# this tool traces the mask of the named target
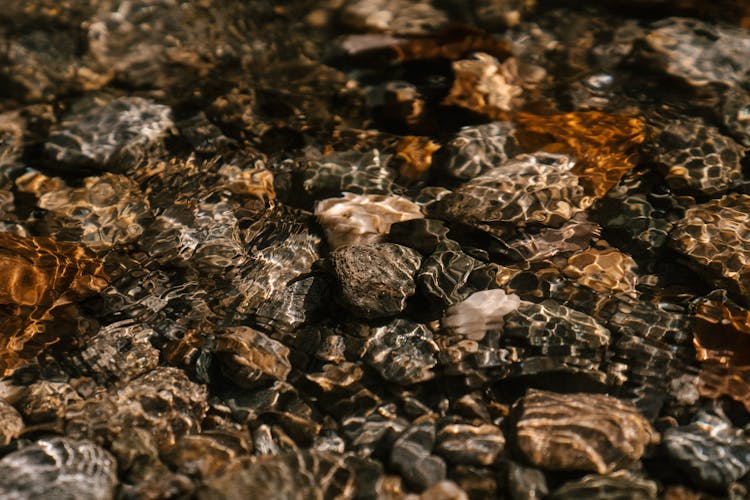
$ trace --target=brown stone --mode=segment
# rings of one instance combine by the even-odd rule
[[[630,404],[606,395],[581,393],[573,394],[560,394],[532,389],[515,406],[517,417],[515,428],[516,446],[521,455],[533,465],[551,470],[593,471],[603,474],[627,467],[638,461],[648,445],[656,442],[658,436],[647,420]]]

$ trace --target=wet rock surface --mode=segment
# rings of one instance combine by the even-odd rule
[[[38,441],[3,457],[0,462],[3,479],[0,483],[0,493],[7,498],[42,498],[46,497],[96,499],[109,499],[114,497],[115,489],[117,483],[116,472],[117,463],[112,455],[102,448],[90,442],[74,441],[64,438],[51,438]]]
[[[5,3],[0,18],[0,496],[11,498],[455,498],[745,498],[750,490],[750,244],[748,238],[750,143],[750,9],[743,0],[587,0],[578,3],[523,0],[298,0],[285,2],[218,0],[33,0]]]
[[[561,395],[547,392],[531,390],[519,403],[515,434],[516,445],[523,456],[534,465],[553,470],[585,470],[605,473],[627,467],[639,459],[647,447],[657,439],[657,435],[648,422],[635,408],[606,395],[580,394]]]

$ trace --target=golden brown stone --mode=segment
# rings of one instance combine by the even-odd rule
[[[0,372],[6,375],[36,356],[49,346],[59,342],[76,330],[79,318],[73,303],[106,288],[108,280],[100,261],[89,254],[84,247],[65,243],[42,237],[21,237],[11,233],[0,233],[0,323],[2,330],[0,337]]]
[[[646,136],[644,123],[639,119],[622,115],[611,115],[596,111],[589,112],[575,112],[546,116],[542,116],[525,113],[517,113],[516,120],[519,130],[515,137],[523,147],[531,151],[541,148],[550,152],[571,154],[578,161],[573,171],[577,174],[587,188],[587,192],[597,197],[601,197],[617,184],[624,174],[637,165],[638,146],[644,142]]]
[[[610,396],[599,394],[560,394],[532,389],[513,408],[518,412],[518,419],[515,427],[517,447],[526,460],[536,466],[552,470],[566,470],[591,471],[603,474],[627,467],[639,460],[647,446],[657,441],[657,435],[647,420],[630,404]]]
[[[395,145],[396,153],[396,157],[403,161],[399,172],[401,177],[409,181],[414,181],[418,179],[429,170],[432,164],[432,155],[441,147],[427,137],[413,136],[405,136]]]
[[[637,276],[635,272],[638,264],[628,255],[615,248],[595,248],[591,247],[576,253],[568,258],[567,265],[563,270],[564,275],[575,280],[580,284],[588,287],[599,293],[612,293],[623,292],[635,296],[636,292]]]

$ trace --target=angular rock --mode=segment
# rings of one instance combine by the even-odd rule
[[[334,250],[342,246],[375,243],[382,240],[388,233],[392,224],[408,220],[423,218],[419,206],[405,198],[396,196],[374,195],[359,195],[344,192],[342,198],[331,198],[319,201],[315,208],[315,214],[318,221],[323,227],[330,248]]]
[[[344,305],[355,315],[369,319],[393,316],[404,310],[408,298],[416,292],[414,277],[421,264],[422,259],[420,254],[410,248],[390,243],[376,243],[378,244],[348,246],[334,251],[331,257],[341,291],[341,298]]]
[[[432,333],[426,326],[403,319],[397,319],[387,324],[371,329],[365,346],[366,352],[365,361],[371,366],[387,381],[406,385],[422,382],[435,376],[431,369],[437,364],[436,356],[438,348],[433,339]]]
[[[663,433],[663,446],[666,451],[670,461],[686,474],[687,478],[699,486],[720,492],[724,492],[730,483],[745,475],[750,469],[750,445],[744,432],[733,427],[730,421],[723,415],[704,411],[699,413],[695,421],[689,425],[669,428]]]
[[[435,427],[433,423],[427,422],[417,425],[413,425],[400,436],[393,445],[390,455],[390,463],[404,478],[410,485],[420,492],[434,485],[446,477],[446,465],[444,461],[431,453],[435,443]]]
[[[251,388],[268,381],[279,380],[285,381],[291,369],[291,365],[288,358],[289,350],[286,346],[249,327],[240,326],[223,329],[217,337],[215,352],[222,364],[222,371],[237,384],[246,388]]]
[[[514,294],[507,294],[501,289],[476,292],[463,301],[453,305],[446,309],[445,314],[441,322],[442,329],[452,335],[462,335],[473,340],[481,340],[488,330],[498,330],[503,328],[503,317],[519,307],[521,303],[520,298]]]
[[[438,432],[435,452],[454,464],[485,466],[492,465],[505,446],[505,438],[500,428],[487,424],[478,425],[460,424],[450,424],[442,427]]]

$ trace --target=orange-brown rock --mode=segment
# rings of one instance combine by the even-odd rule
[[[617,249],[610,247],[601,249],[592,247],[576,253],[568,258],[567,265],[563,270],[564,275],[575,280],[580,284],[588,287],[599,293],[605,294],[623,292],[635,296],[638,276],[635,272],[637,265],[633,258]]]
[[[741,295],[746,304],[750,304],[750,223],[747,215],[750,211],[750,196],[738,193],[732,193],[687,209],[684,218],[678,221],[670,234],[671,244],[675,249],[689,258],[692,266],[712,281]]]
[[[750,312],[730,302],[721,302],[704,298],[697,304],[695,314],[694,338],[693,343],[696,350],[696,358],[700,361],[712,361],[724,366],[737,366],[750,367]]]
[[[750,411],[750,367],[733,367],[729,368],[713,363],[706,363],[701,368],[699,375],[697,388],[700,396],[710,399],[718,399],[722,397],[728,397],[742,404],[749,413]]]
[[[514,407],[517,416],[515,431],[516,446],[524,458],[535,466],[551,470],[591,471],[603,474],[627,467],[638,461],[648,445],[656,442],[658,436],[644,416],[631,404],[607,395],[579,393],[575,394],[561,394],[531,389]]]
[[[428,171],[432,164],[432,155],[441,147],[427,137],[413,136],[405,136],[395,145],[396,153],[396,157],[402,161],[399,173],[402,178],[408,181],[415,181]]]
[[[518,106],[523,92],[515,58],[509,58],[501,63],[494,57],[486,53],[478,52],[470,58],[457,61],[453,63],[453,69],[455,76],[454,82],[449,94],[441,103],[445,105],[458,106],[494,119],[503,119],[507,113]]]
[[[38,237],[21,237],[11,233],[0,233],[0,323],[2,330],[0,334],[0,373],[7,375],[17,367],[35,357],[47,347],[59,342],[77,330],[80,319],[75,302],[100,291],[107,285],[108,279],[102,268],[102,263],[81,246],[56,241],[50,238]]]
[[[516,120],[519,130],[515,136],[523,148],[533,152],[540,148],[550,152],[571,154],[578,162],[573,170],[581,179],[589,194],[601,197],[617,184],[624,174],[637,165],[638,148],[646,138],[645,125],[641,120],[627,116],[591,111],[587,112],[575,112],[545,116],[535,115],[527,113],[517,113]]]

